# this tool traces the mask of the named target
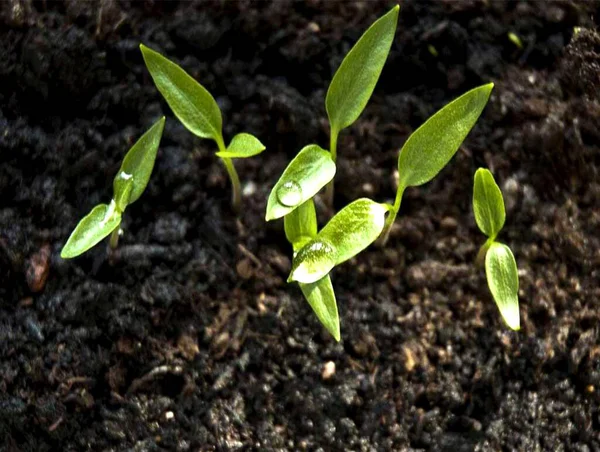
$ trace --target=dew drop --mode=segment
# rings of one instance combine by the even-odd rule
[[[277,197],[280,203],[287,207],[294,207],[298,205],[302,202],[302,188],[297,182],[293,181],[287,181],[276,190]]]

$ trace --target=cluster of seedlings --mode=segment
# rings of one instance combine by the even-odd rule
[[[399,10],[397,6],[371,25],[345,57],[333,78],[326,95],[325,104],[330,126],[329,150],[314,144],[306,145],[289,164],[271,191],[266,208],[266,221],[283,218],[285,234],[293,249],[293,260],[288,282],[296,282],[320,321],[336,340],[340,341],[340,325],[337,304],[330,274],[336,266],[352,258],[376,241],[379,246],[385,246],[392,226],[399,212],[404,191],[408,188],[422,185],[433,179],[453,157],[485,108],[493,87],[491,83],[470,90],[438,111],[410,135],[399,153],[398,164],[399,179],[394,204],[382,203],[366,198],[355,200],[339,211],[319,230],[313,198],[325,187],[325,203],[333,210],[338,134],[358,119],[372,95],[394,40]],[[253,157],[266,149],[256,137],[246,133],[236,134],[227,147],[223,138],[221,111],[211,94],[179,66],[148,47],[140,45],[144,60],[157,88],[181,123],[196,136],[214,140],[218,155],[232,180],[232,208],[239,213],[241,202],[240,182],[232,159]],[[164,116],[145,133],[127,154],[114,182],[114,195],[111,203],[97,206],[79,222],[60,254],[64,259],[80,255],[111,234],[110,247],[116,247],[120,231],[121,216],[127,206],[138,199],[146,187],[153,168],[165,121]],[[485,266],[489,288],[507,325],[512,329],[519,330],[518,275],[514,256],[507,246],[495,240],[506,220],[502,194],[488,169],[480,169],[476,172],[473,193],[473,207],[477,226],[489,237],[479,251],[477,263]]]

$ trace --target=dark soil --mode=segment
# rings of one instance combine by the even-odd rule
[[[431,183],[407,193],[387,250],[369,249],[332,274],[341,313],[343,340],[338,344],[323,330],[296,286],[285,284],[291,253],[281,222],[263,223],[267,193],[289,160],[306,143],[328,144],[324,98],[330,78],[347,51],[369,24],[391,7],[393,2],[158,2],[3,0],[0,10],[0,449],[8,451],[301,450],[600,451],[600,37],[585,29],[574,36],[574,26],[595,29],[600,13],[599,3],[462,1],[458,2],[403,2],[397,36],[376,92],[361,119],[341,136],[335,207],[364,195],[383,202],[393,197],[397,152],[408,135],[435,110],[472,87],[492,80],[497,84],[483,116],[449,166]],[[236,219],[229,206],[229,185],[210,142],[196,139],[177,122],[153,86],[137,47],[142,41],[183,65],[213,93],[223,109],[226,138],[244,130],[256,134],[268,147],[263,155],[237,164],[245,187],[244,212]],[[78,259],[63,262],[58,253],[77,221],[97,203],[110,201],[112,179],[128,146],[163,113],[169,118],[148,191],[126,213],[121,247],[110,262],[104,243]],[[520,270],[521,332],[508,331],[473,260],[484,238],[475,226],[470,205],[473,173],[480,165],[492,169],[507,201],[507,221],[501,240],[513,248]],[[508,39],[509,30],[521,37],[522,50]]]

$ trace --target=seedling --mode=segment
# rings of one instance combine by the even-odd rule
[[[215,140],[217,147],[216,155],[221,159],[228,173],[232,186],[232,207],[238,213],[241,207],[241,190],[239,177],[231,159],[252,157],[264,151],[265,147],[256,137],[247,133],[240,133],[234,136],[229,145],[225,146],[222,131],[222,117],[220,108],[211,94],[179,66],[152,49],[140,44],[140,48],[146,65],[156,86],[176,116],[187,129],[198,137]]]
[[[473,208],[476,222],[479,228],[488,238],[479,251],[476,262],[481,266],[485,262],[486,275],[489,288],[504,320],[509,327],[514,330],[520,330],[520,323],[518,293],[519,286],[517,265],[512,252],[509,247],[496,241],[496,237],[501,230],[505,222],[505,208],[502,193],[489,170],[481,168],[475,173],[473,195]]]
[[[326,97],[326,108],[330,125],[330,151],[332,160],[335,164],[337,157],[337,142],[340,131],[348,127],[357,120],[364,109],[373,92],[391,48],[396,30],[399,10],[399,6],[397,5],[375,22],[371,26],[361,37],[345,57],[335,74],[329,87]],[[332,180],[328,185],[326,193],[326,201],[329,206],[333,206],[334,185]]]
[[[381,204],[365,198],[354,201],[336,214],[318,234],[312,198],[335,174],[335,165],[327,152],[316,145],[306,146],[288,166],[270,194],[266,216],[267,220],[284,217],[286,235],[294,249],[293,265],[288,281],[298,281],[305,296],[320,320],[335,338],[339,340],[339,321],[329,274],[333,268],[358,254],[381,236],[381,243],[385,244],[391,227],[400,208],[403,193],[407,187],[422,185],[435,177],[455,154],[480,115],[488,100],[493,87],[491,83],[471,90],[438,111],[410,136],[401,150],[398,161],[399,183],[394,204]],[[311,292],[306,289],[306,284],[318,289]]]
[[[87,251],[109,235],[111,235],[110,245],[113,249],[117,247],[122,215],[127,206],[138,200],[147,185],[152,171],[163,131],[166,118],[162,117],[133,145],[126,155],[113,183],[113,198],[110,204],[100,204],[93,208],[91,212],[80,221],[70,236],[60,254],[63,259],[73,258]]]

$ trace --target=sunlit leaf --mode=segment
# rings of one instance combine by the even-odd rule
[[[147,185],[153,169],[165,122],[165,118],[161,117],[149,130],[145,132],[126,154],[120,169],[113,182],[114,199],[125,199],[121,192],[127,184],[126,181],[131,179],[133,184],[127,202],[129,204],[133,203],[141,196]]]
[[[119,226],[121,219],[121,214],[117,211],[115,202],[113,200],[110,205],[102,204],[98,205],[86,216],[79,222],[67,241],[61,252],[61,257],[64,259],[76,257],[88,250],[98,243],[110,234],[113,230]]]
[[[279,218],[287,214],[312,197],[334,177],[336,171],[336,167],[329,152],[313,144],[303,148],[287,167],[271,192],[267,203],[266,216],[267,221]]]
[[[264,151],[265,147],[257,138],[250,134],[246,133],[242,133],[235,135],[231,142],[225,151],[216,152],[216,155],[223,158],[246,158],[254,156]]]
[[[493,242],[487,252],[485,262],[486,273],[488,285],[495,301],[505,322],[512,330],[520,330],[520,323],[518,293],[519,284],[518,275],[518,271],[515,259],[509,247],[497,242]]]
[[[179,66],[155,51],[141,44],[140,48],[147,67],[158,89],[180,121],[194,134],[203,138],[210,138],[222,144],[222,119],[221,112],[213,96],[199,83],[189,75]]]
[[[311,240],[317,235],[317,221],[314,203],[313,199],[309,199],[284,217],[284,227],[287,240],[293,245],[294,252],[296,252]]]
[[[372,24],[346,56],[334,76],[328,90],[326,100],[326,107],[333,134],[352,124],[359,117],[366,105],[375,87],[390,50],[396,29],[399,6],[395,6],[392,10]]]
[[[389,209],[389,205],[377,203],[367,198],[363,198],[353,202],[337,213],[319,233],[316,237],[299,250],[294,259],[289,280],[305,283],[315,282],[323,277],[335,266],[353,257],[375,241],[382,231],[385,223],[385,216]]]
[[[398,166],[399,172],[399,185],[401,189],[411,186],[421,185],[429,181],[438,174],[454,155],[469,132],[476,122],[488,101],[493,85],[491,83],[471,90],[445,106],[432,116],[410,136],[404,145],[400,153]]]
[[[117,176],[114,180],[113,184],[114,190],[114,199],[116,206],[116,210],[122,213],[130,203],[131,195],[134,184],[132,175],[121,172]]]
[[[474,179],[473,200],[473,208],[476,222],[481,231],[493,240],[502,228],[505,221],[505,208],[502,193],[495,181],[491,172],[485,168],[481,168],[476,171]]]
[[[303,294],[317,316],[319,320],[323,325],[335,339],[336,341],[340,342],[340,327],[339,318],[335,295],[329,274],[315,282],[307,284],[299,284]]]

